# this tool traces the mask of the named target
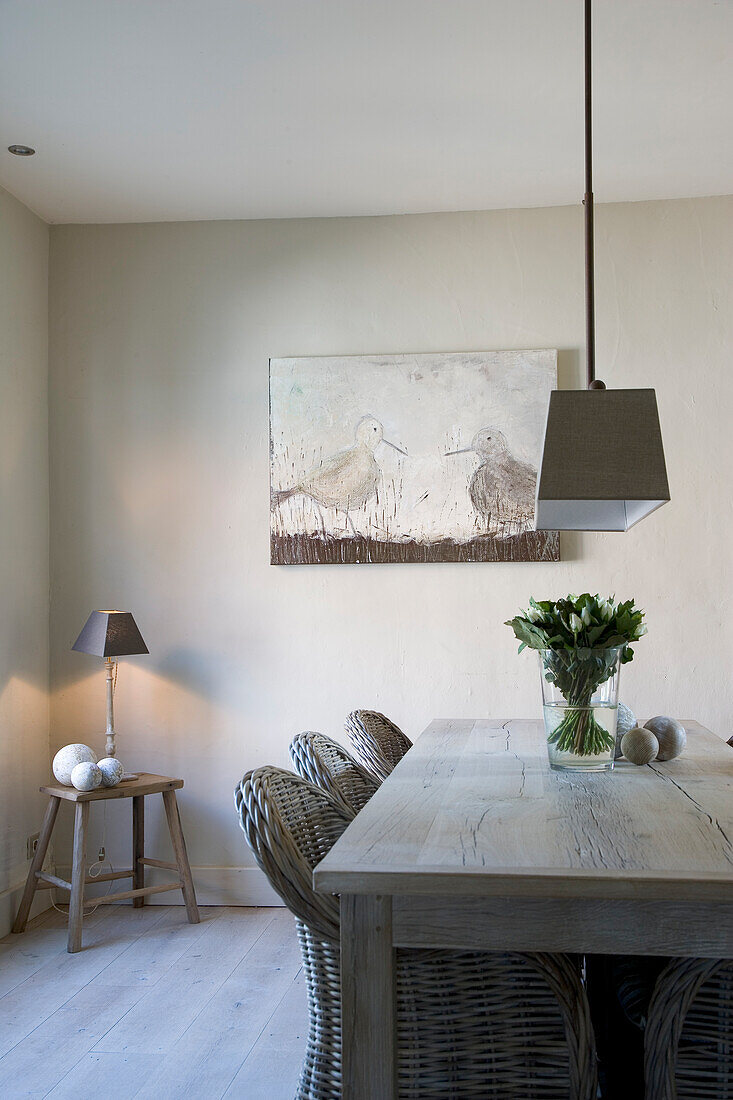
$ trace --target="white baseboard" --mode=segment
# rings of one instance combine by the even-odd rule
[[[264,873],[258,867],[207,867],[193,866],[192,871],[198,905],[262,906],[282,906],[283,902],[271,887]],[[86,888],[86,896],[90,898],[131,888],[130,880],[125,879]],[[146,898],[146,904],[184,904],[180,891],[171,890]],[[172,872],[146,866],[145,873],[145,885],[158,885],[171,881]],[[61,867],[56,869],[56,874],[68,880],[70,876],[70,867]],[[68,902],[68,892],[59,889],[56,893],[57,902]]]
[[[22,872],[22,880],[18,876],[18,872],[14,873],[12,877],[16,884],[0,893],[0,938],[8,935],[11,931],[20,902],[27,876],[29,863]],[[53,890],[41,890],[36,892],[31,908],[29,920],[51,907]]]

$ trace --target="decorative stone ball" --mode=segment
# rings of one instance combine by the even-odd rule
[[[645,728],[653,732],[659,743],[658,760],[663,761],[670,760],[680,755],[686,746],[686,732],[681,723],[674,719],[666,716],[656,716],[645,723]]]
[[[98,761],[98,766],[102,776],[102,782],[105,787],[112,787],[118,785],[124,773],[124,768],[122,764],[118,759],[112,757],[108,757]]]
[[[631,709],[623,703],[619,703],[617,712],[616,743],[614,759],[619,759],[623,754],[621,748],[621,740],[625,733],[637,726],[637,718]]]
[[[643,727],[637,726],[624,734],[621,741],[621,747],[623,754],[629,762],[639,766],[646,765],[656,758],[659,750],[659,743],[653,732]]]
[[[82,762],[97,762],[97,755],[89,746],[75,742],[64,747],[57,752],[52,763],[52,770],[55,777],[58,782],[65,785],[72,785],[71,773],[76,764]]]
[[[84,761],[75,765],[72,771],[71,776],[72,783],[75,788],[81,791],[90,791],[95,789],[102,784],[102,773],[97,764],[91,761]]]

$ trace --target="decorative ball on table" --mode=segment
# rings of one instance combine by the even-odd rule
[[[73,784],[71,775],[75,766],[82,762],[90,762],[97,764],[97,755],[88,745],[77,743],[73,743],[64,747],[57,752],[53,760],[52,769],[54,776],[59,783],[69,786]]]
[[[626,705],[620,702],[617,711],[616,743],[614,759],[619,759],[623,754],[621,747],[621,741],[624,735],[630,730],[636,727],[638,723],[634,712]]]
[[[630,763],[640,766],[646,765],[656,758],[659,750],[659,743],[653,732],[643,727],[634,727],[623,735],[621,742],[621,749],[623,754]]]
[[[672,718],[659,715],[646,722],[644,728],[652,732],[656,737],[659,743],[658,761],[667,761],[675,758],[680,755],[686,746],[686,732],[681,723]]]
[[[98,761],[98,766],[102,776],[102,782],[104,786],[109,787],[117,786],[124,774],[124,768],[121,762],[116,758],[112,757],[108,757]]]
[[[77,790],[84,791],[90,791],[95,789],[102,784],[102,773],[97,764],[91,761],[84,761],[77,764],[73,769],[71,775],[72,784]]]

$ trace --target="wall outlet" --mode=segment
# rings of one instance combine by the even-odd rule
[[[39,833],[35,833],[28,836],[26,844],[27,854],[26,858],[31,861],[34,856],[38,845],[39,837]]]

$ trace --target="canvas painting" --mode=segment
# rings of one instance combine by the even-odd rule
[[[535,485],[550,391],[556,387],[557,353],[552,350],[532,350],[273,359],[270,363],[271,488],[271,560],[273,564],[472,562],[559,560],[559,534],[534,531]]]

